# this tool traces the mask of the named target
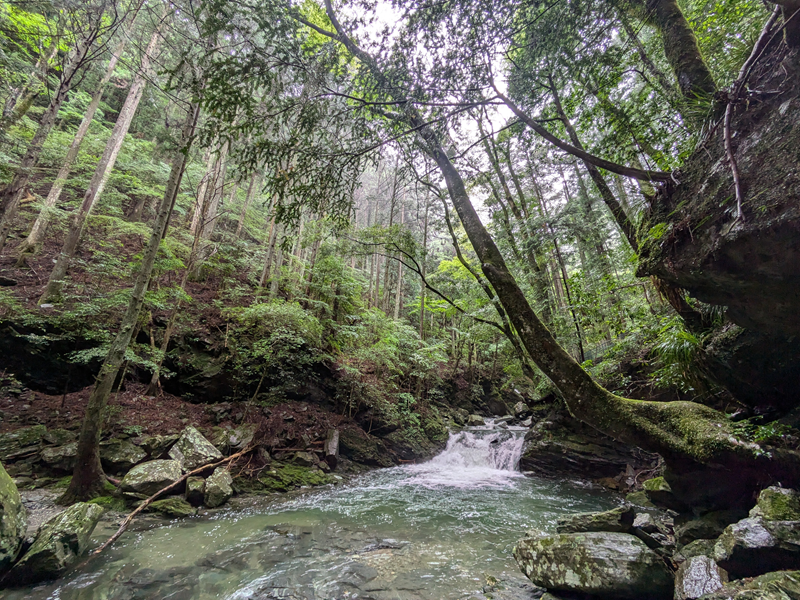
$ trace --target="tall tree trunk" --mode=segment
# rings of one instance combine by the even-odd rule
[[[58,39],[52,38],[47,54],[41,52],[31,75],[25,85],[15,93],[11,94],[7,102],[6,108],[0,118],[0,135],[6,131],[25,116],[35,100],[47,84],[47,76],[50,69],[50,63],[58,53]]]
[[[247,191],[244,204],[239,218],[235,235],[239,239],[242,232],[247,211],[256,193],[257,188],[260,187],[260,179],[257,174],[252,174]]]
[[[192,143],[199,110],[198,105],[192,105],[182,130],[180,151],[176,153],[168,180],[142,261],[123,320],[101,368],[87,405],[78,441],[76,464],[70,485],[58,502],[66,504],[87,500],[102,494],[105,478],[100,461],[99,448],[105,407],[140,315],[160,244],[166,230],[187,161],[188,151]]]
[[[44,142],[54,126],[58,112],[71,89],[78,71],[86,62],[89,51],[97,38],[100,26],[98,22],[77,44],[65,66],[58,86],[21,161],[10,184],[6,186],[0,195],[0,208],[3,212],[0,222],[0,252],[2,252],[26,188],[30,181],[35,166],[41,154]]]
[[[154,32],[143,55],[139,71],[134,78],[111,134],[79,208],[72,214],[67,234],[56,263],[51,273],[39,304],[45,303],[59,296],[70,264],[77,249],[88,219],[110,176],[130,125],[135,114],[147,83],[147,72],[149,71],[151,58],[159,43],[163,24],[167,9],[166,5],[161,22]]]
[[[90,126],[103,95],[106,86],[110,80],[116,68],[117,63],[127,42],[127,37],[123,37],[112,54],[105,73],[92,97],[82,120],[78,128],[62,165],[49,191],[41,211],[34,223],[28,236],[16,249],[21,258],[23,254],[33,252],[42,242],[50,220],[50,214],[59,199]]]
[[[393,318],[396,320],[399,319],[400,309],[401,304],[403,283],[402,276],[403,271],[402,270],[403,262],[398,260],[398,265],[396,289],[395,298]],[[401,203],[401,225],[404,225],[405,217],[405,205]]]
[[[421,268],[423,279],[426,275],[427,253],[428,237],[429,202],[429,190],[426,189],[425,198],[425,203],[423,227],[423,254],[421,262]],[[425,314],[426,288],[422,284],[420,292],[420,308],[419,331],[420,339],[424,340],[424,322]],[[446,205],[444,210],[447,210]]]

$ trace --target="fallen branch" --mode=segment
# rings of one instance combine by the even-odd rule
[[[132,512],[125,518],[117,531],[105,542],[90,554],[86,561],[80,565],[82,567],[93,557],[99,554],[117,540],[126,530],[134,518],[148,506],[162,495],[178,486],[187,479],[206,470],[220,466],[244,455],[251,451],[252,447],[249,446],[241,451],[217,462],[204,465],[187,473],[173,483],[160,490],[145,500]]]

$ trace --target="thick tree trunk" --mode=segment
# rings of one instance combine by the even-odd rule
[[[147,82],[146,76],[150,66],[150,61],[160,41],[161,27],[157,27],[143,55],[139,73],[135,76],[108,141],[79,208],[72,214],[68,232],[56,263],[51,273],[39,304],[45,303],[59,296],[70,264],[78,247],[89,216],[107,183],[129,128],[137,109]]]
[[[102,431],[103,415],[110,394],[139,318],[145,294],[149,284],[160,243],[164,235],[186,165],[189,148],[193,139],[199,111],[198,105],[192,105],[182,131],[180,150],[176,154],[163,196],[131,295],[129,303],[118,333],[101,368],[87,405],[78,441],[75,469],[69,487],[59,501],[62,505],[87,500],[102,494],[105,479],[99,456],[99,444]]]
[[[93,95],[68,151],[63,164],[57,175],[45,200],[43,208],[35,221],[27,238],[16,249],[21,258],[23,254],[34,252],[42,242],[50,220],[50,214],[60,198],[61,193],[82,145],[103,95],[106,86],[110,80],[126,44],[128,37],[123,37],[111,56],[105,73]]]

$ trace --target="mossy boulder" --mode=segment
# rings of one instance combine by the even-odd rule
[[[702,596],[700,600],[795,600],[800,597],[800,571],[782,571],[768,573],[752,579],[732,582],[713,593]]]
[[[147,458],[147,453],[141,448],[126,440],[117,440],[115,439],[101,444],[100,449],[100,456],[103,467],[109,472],[116,473],[129,470],[134,466]]]
[[[726,511],[717,511],[704,514],[699,517],[675,526],[675,539],[679,544],[684,545],[698,539],[716,539],[721,535],[727,526],[738,521],[742,518],[746,516],[746,512],[739,510],[730,510]]]
[[[273,463],[269,470],[262,471],[257,480],[258,483],[252,486],[252,491],[284,492],[301,487],[310,487],[328,484],[334,482],[334,478],[317,469],[313,469],[289,464]]]
[[[101,496],[88,501],[88,503],[100,506],[106,510],[121,512],[127,511],[127,504],[123,498],[112,496]]]
[[[299,451],[294,453],[290,459],[292,463],[300,466],[309,468],[314,466],[319,461],[312,453],[303,451]]]
[[[233,428],[227,427],[214,427],[210,439],[211,443],[224,454],[227,455],[242,450],[252,442],[257,431],[257,424],[247,423]]]
[[[59,471],[71,471],[74,469],[77,453],[77,442],[73,442],[63,446],[51,447],[47,447],[42,450],[40,454],[41,459],[49,468]]]
[[[25,427],[8,433],[0,434],[0,460],[5,461],[9,458],[29,450],[34,450],[40,446],[47,431],[45,425],[35,425],[37,426]]]
[[[223,458],[222,453],[212,444],[193,426],[188,426],[184,430],[178,440],[169,451],[168,455],[179,463],[184,471],[190,471],[209,463],[217,461]]]
[[[87,550],[91,535],[104,510],[100,505],[88,503],[76,503],[52,518],[41,526],[32,545],[10,572],[10,578],[17,583],[30,583],[59,577],[76,562]]]
[[[800,521],[769,521],[761,517],[749,517],[727,527],[717,541],[714,550],[714,558],[721,567],[727,570],[732,578],[750,577],[777,570],[793,568],[800,564]]]
[[[771,521],[800,521],[800,493],[791,489],[775,487],[770,487],[761,491],[758,498],[757,505],[750,512],[751,517],[761,517],[766,520]]]
[[[728,582],[728,575],[725,570],[720,568],[712,559],[706,556],[696,556],[688,559],[679,566],[675,576],[675,600],[695,600],[703,595],[717,591]]]
[[[594,595],[602,597],[636,600],[673,600],[673,577],[661,558],[636,537],[625,533],[590,532],[552,535],[536,535],[520,540],[514,549],[513,554],[522,572],[535,584],[552,591]]]
[[[155,435],[142,438],[138,438],[134,441],[148,454],[151,459],[159,459],[164,458],[168,451],[177,441],[180,436],[176,434],[168,435]]]
[[[27,523],[27,514],[16,486],[1,463],[0,466],[0,572],[10,566],[16,558],[24,539]]]
[[[205,479],[202,477],[189,477],[186,481],[186,487],[185,498],[188,503],[194,506],[199,506],[203,504],[205,493]]]
[[[126,474],[120,484],[120,491],[144,495],[146,498],[180,479],[182,474],[180,464],[173,460],[154,460],[137,465]]]
[[[714,550],[717,540],[713,539],[696,539],[680,549],[679,553],[683,558],[688,559],[697,556],[704,556],[713,557],[714,554]]]
[[[75,432],[63,429],[57,428],[53,429],[47,430],[42,439],[45,442],[52,445],[59,446],[65,445],[77,440],[77,435]]]
[[[556,530],[559,533],[600,532],[630,532],[636,515],[634,509],[630,506],[621,506],[608,511],[579,513],[558,519]]]
[[[640,507],[647,508],[657,508],[656,505],[651,502],[647,495],[645,491],[641,490],[633,492],[627,494],[625,498],[626,502]]]
[[[674,494],[670,484],[666,481],[664,477],[657,477],[643,482],[643,488],[645,493],[650,501],[657,506],[663,507],[678,511],[683,511],[688,507]]]
[[[182,498],[175,496],[163,499],[154,501],[144,509],[148,512],[158,513],[169,518],[181,518],[195,515],[197,511],[192,505]]]
[[[219,467],[214,470],[213,474],[206,479],[204,490],[204,505],[209,508],[214,508],[222,505],[230,499],[233,494],[233,490],[232,485],[233,481],[228,469],[224,467]]]
[[[467,419],[467,426],[485,426],[485,420],[482,416],[475,414],[470,414]]]

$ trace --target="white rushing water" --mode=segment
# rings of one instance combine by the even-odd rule
[[[469,428],[459,432],[451,433],[446,447],[444,451],[426,463],[405,467],[411,476],[401,481],[400,484],[411,484],[429,487],[445,486],[472,489],[491,487],[508,487],[513,479],[522,476],[517,469],[524,442],[525,428],[495,428],[490,420],[485,427]]]
[[[608,494],[565,482],[527,477],[516,471],[526,429],[498,426],[489,421],[485,427],[471,427],[451,434],[446,449],[428,462],[372,471],[339,486],[297,495],[269,496],[250,507],[214,512],[212,516],[178,520],[138,531],[130,531],[88,567],[69,574],[64,579],[32,588],[0,592],[2,600],[355,600],[451,600],[499,598],[515,600],[529,597],[527,582],[510,555],[515,542],[529,529],[553,530],[557,518],[567,513],[609,508],[615,503]],[[511,596],[482,592],[489,576],[502,581],[506,589],[520,591]],[[94,544],[109,536],[113,529],[95,532]]]

